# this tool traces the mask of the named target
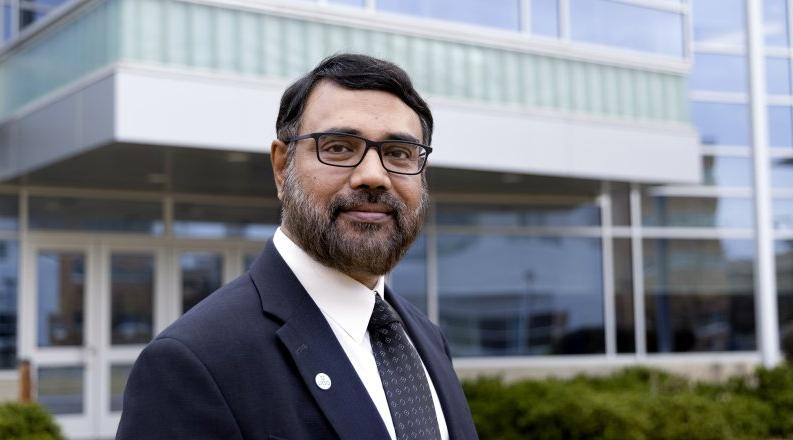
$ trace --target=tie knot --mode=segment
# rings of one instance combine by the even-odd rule
[[[376,293],[374,307],[368,326],[369,329],[374,329],[386,327],[395,322],[402,322],[396,312],[388,303],[384,301],[378,293]]]

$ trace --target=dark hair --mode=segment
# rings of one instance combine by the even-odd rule
[[[296,81],[286,89],[281,99],[276,125],[277,138],[283,141],[297,135],[307,99],[315,85],[322,80],[328,80],[348,89],[359,90],[380,90],[395,95],[418,114],[422,128],[423,142],[429,145],[431,141],[433,126],[432,114],[427,104],[415,90],[409,77],[405,71],[393,63],[365,55],[344,53],[330,56],[321,61],[313,70]]]

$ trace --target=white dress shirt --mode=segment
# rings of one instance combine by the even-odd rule
[[[275,233],[273,241],[277,250],[323,314],[370,396],[384,422],[392,440],[396,440],[395,430],[385,394],[374,358],[367,328],[374,306],[376,291],[384,298],[384,276],[379,278],[374,290],[335,269],[323,265],[312,258],[278,228]],[[422,365],[429,383],[442,440],[448,440],[449,437],[444,415],[432,381],[422,361]]]

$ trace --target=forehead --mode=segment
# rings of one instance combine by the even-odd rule
[[[417,113],[395,95],[377,90],[351,90],[338,85],[330,81],[321,81],[314,87],[307,100],[301,122],[301,133],[306,133],[323,131],[336,127],[347,127],[359,130],[363,136],[370,137],[375,139],[383,137],[390,133],[409,133],[418,139],[422,139],[421,123]]]

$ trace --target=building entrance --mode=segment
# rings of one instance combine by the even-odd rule
[[[246,242],[208,243],[153,239],[44,234],[30,237],[23,251],[23,276],[20,300],[20,358],[31,360],[35,399],[53,413],[68,438],[113,438],[121,415],[123,392],[130,369],[145,344],[175,319],[221,285],[240,274],[258,251],[260,244]]]

